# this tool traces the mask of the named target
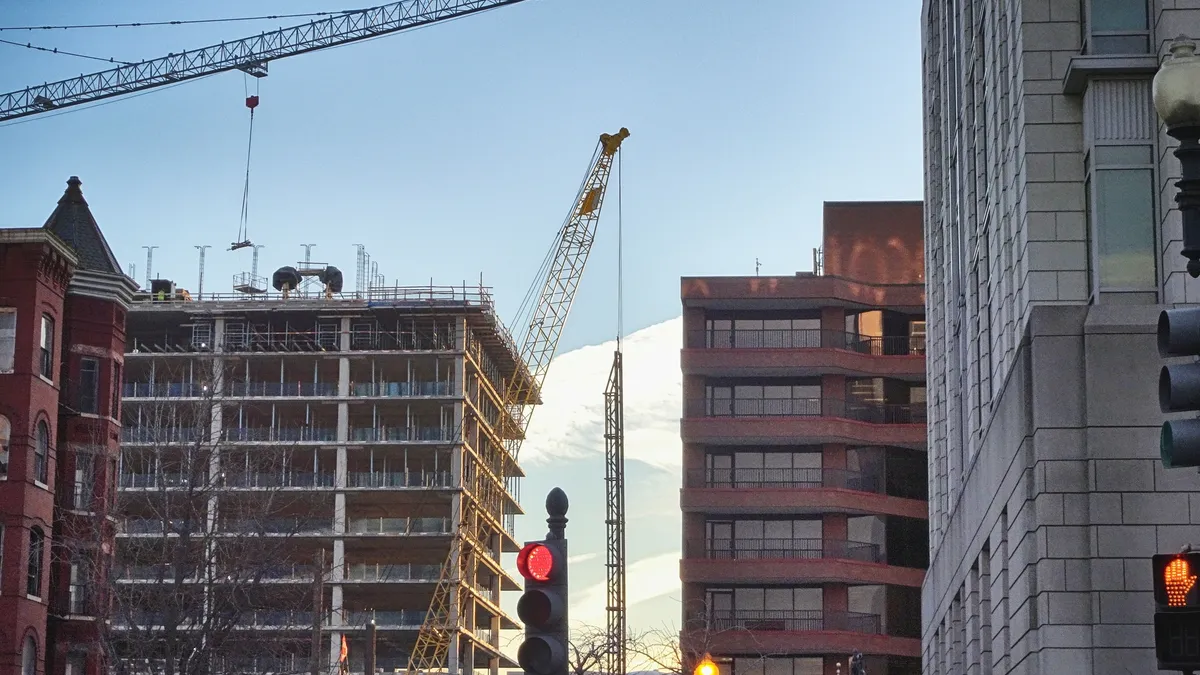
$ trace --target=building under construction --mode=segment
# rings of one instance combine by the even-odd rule
[[[501,554],[518,549],[513,534],[521,473],[511,449],[524,430],[511,416],[511,388],[534,392],[530,374],[484,287],[388,287],[340,295],[340,273],[328,267],[306,293],[293,268],[282,268],[274,283],[283,293],[253,292],[192,298],[162,280],[136,299],[128,315],[115,586],[117,604],[111,641],[134,662],[174,661],[172,672],[188,672],[185,652],[205,652],[203,640],[177,636],[223,629],[221,654],[206,654],[203,672],[364,672],[368,635],[374,635],[377,670],[405,670],[428,612],[440,605],[451,623],[435,631],[442,668],[454,673],[516,666],[501,651],[500,631],[518,626],[500,607],[501,591],[520,589],[501,564]],[[145,645],[137,635],[176,635],[178,643]],[[497,484],[487,500],[478,493],[485,478]],[[473,558],[471,564],[446,564],[452,553]],[[181,630],[161,631],[172,622]]]

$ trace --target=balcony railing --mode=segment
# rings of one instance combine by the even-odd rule
[[[454,393],[454,383],[449,381],[420,381],[416,382],[380,382],[352,383],[350,389],[350,395],[357,397],[401,397],[424,396],[448,396]]]
[[[883,488],[883,479],[877,475],[838,469],[804,468],[742,468],[732,469],[709,468],[687,470],[687,487],[696,488],[759,488],[763,489],[780,488],[836,488],[880,494]]]
[[[441,566],[436,564],[373,564],[351,563],[346,565],[346,573],[345,580],[352,582],[386,582],[409,581],[437,581],[441,573]]]
[[[406,442],[427,441],[444,442],[457,440],[458,434],[454,428],[430,427],[383,427],[377,428],[359,427],[350,429],[349,436],[352,441],[359,442]]]
[[[926,420],[926,407],[924,403],[884,403],[849,401],[838,399],[803,398],[755,399],[692,399],[687,402],[687,414],[688,418],[711,417],[835,417],[876,424],[923,424]]]
[[[221,482],[224,487],[252,489],[257,488],[333,488],[336,484],[336,474],[332,472],[259,472],[242,473],[226,473]]]
[[[452,476],[450,472],[414,471],[412,472],[348,472],[347,477],[347,483],[349,488],[444,488],[453,486]]]
[[[344,612],[343,625],[349,627],[365,627],[369,621],[374,620],[377,627],[384,628],[394,627],[413,628],[419,628],[425,620],[427,612],[418,610],[380,611],[352,611]]]
[[[689,541],[687,550],[689,558],[703,558],[715,560],[798,560],[837,559],[876,563],[884,562],[881,545],[865,542],[812,538],[748,538],[726,539],[711,538],[706,540]]]
[[[176,568],[169,564],[155,565],[121,566],[115,570],[117,579],[124,582],[148,581],[155,582],[162,580],[171,582],[175,580]],[[316,568],[312,565],[281,563],[257,569],[254,574],[264,581],[298,581],[311,582],[314,578]],[[198,569],[193,568],[184,571],[184,580],[196,582]],[[247,577],[238,578],[238,583],[244,583]],[[221,575],[215,580],[220,583]]]
[[[232,442],[321,442],[328,443],[337,441],[337,429],[309,426],[298,427],[257,427],[227,428],[223,430],[224,441]]]
[[[251,382],[235,381],[228,384],[227,395],[238,397],[331,397],[337,395],[337,383],[292,382],[288,383],[272,382]]]
[[[448,534],[451,530],[451,522],[449,518],[398,518],[379,517],[375,518],[353,518],[348,521],[347,532],[351,534]]]
[[[201,397],[208,393],[207,386],[192,382],[164,383],[136,382],[129,382],[122,385],[123,398],[174,398]]]
[[[881,616],[872,614],[827,610],[734,610],[727,612],[713,612],[708,618],[710,627],[714,630],[789,631],[844,631],[873,634],[879,634],[881,630]]]
[[[217,524],[214,534],[243,534],[294,535],[331,534],[333,530],[331,521],[325,519],[280,517],[254,520],[234,520],[223,521]],[[207,532],[206,525],[186,519],[128,518],[119,522],[119,533],[126,535],[154,535]]]
[[[840,349],[873,356],[925,355],[925,336],[870,336],[840,331],[817,329],[723,329],[689,331],[687,347],[697,349],[802,349],[825,348]]]

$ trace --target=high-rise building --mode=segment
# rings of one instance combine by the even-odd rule
[[[450,617],[444,666],[456,673],[516,666],[502,651],[501,631],[518,625],[501,608],[501,591],[519,590],[518,582],[501,565],[501,553],[516,551],[513,530],[519,469],[504,444],[515,433],[504,404],[504,385],[528,374],[485,288],[391,287],[341,295],[339,273],[325,267],[311,275],[324,281],[306,291],[295,267],[276,272],[289,294],[266,293],[260,280],[240,278],[240,294],[210,294],[196,300],[164,279],[136,298],[130,311],[121,456],[116,610],[113,637],[134,661],[169,658],[163,625],[219,627],[220,649],[209,648],[205,673],[308,672],[315,656],[323,673],[336,666],[345,645],[349,673],[363,673],[369,621],[377,626],[376,667],[388,672],[405,667],[435,594]],[[496,511],[484,508],[470,531],[459,533],[464,499],[486,499],[474,489],[475,478],[492,480]],[[461,552],[475,562],[451,568],[441,594],[436,594],[443,565],[461,533]],[[152,645],[138,641],[147,630],[158,637]]]
[[[102,615],[102,601],[89,592],[99,571],[105,569],[112,545],[112,531],[98,514],[108,500],[118,454],[119,387],[123,359],[125,314],[137,285],[122,273],[83,196],[80,179],[71,177],[57,207],[42,228],[0,229],[0,562],[0,671],[25,674],[82,675],[100,673],[104,655],[97,647],[97,618]],[[85,539],[96,544],[93,548],[73,545]]]
[[[1200,35],[1200,10],[1192,3],[1126,0],[925,0],[922,10],[924,79],[929,417],[931,562],[923,590],[923,644],[925,673],[1141,673],[1154,668],[1150,555],[1197,541],[1188,493],[1200,487],[1194,472],[1163,470],[1158,455],[1156,319],[1161,306],[1200,301],[1200,284],[1186,276],[1179,214],[1172,199],[1179,166],[1151,102],[1151,83],[1167,41],[1179,35]]]
[[[684,322],[682,439],[684,475],[681,503],[683,514],[683,654],[694,662],[708,652],[725,675],[849,675],[849,656],[861,650],[869,674],[906,675],[920,672],[919,593],[927,561],[924,270],[920,202],[825,203],[823,247],[812,272],[793,276],[686,277],[681,280]]]

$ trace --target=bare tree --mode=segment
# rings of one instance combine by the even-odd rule
[[[315,453],[300,446],[304,431],[297,426],[295,438],[275,426],[243,427],[227,424],[218,435],[220,418],[248,402],[214,394],[215,387],[189,378],[183,384],[149,385],[150,400],[125,403],[121,461],[97,469],[92,506],[100,526],[84,528],[64,523],[54,549],[71,576],[71,603],[87,602],[100,619],[97,639],[113,674],[217,675],[248,670],[310,673],[313,630],[324,623],[324,607],[315,607],[314,586],[329,573],[313,565],[323,541],[316,536],[331,529],[333,509],[332,494],[315,488],[332,486],[333,472],[322,470]],[[94,585],[85,601],[74,589],[86,578]],[[84,461],[75,471],[77,478],[88,470]]]
[[[696,664],[707,654],[720,656],[714,646],[718,637],[731,632],[746,633],[735,628],[716,628],[711,622],[697,620],[689,623],[687,630],[682,633],[673,627],[650,629],[631,637],[628,652],[646,667],[673,675],[691,675]],[[752,657],[760,661],[771,657],[765,650],[757,647]]]
[[[572,675],[594,675],[600,672],[605,663],[605,658],[610,649],[610,640],[605,629],[587,625],[572,627],[568,648],[568,666]]]

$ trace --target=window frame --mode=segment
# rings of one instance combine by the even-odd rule
[[[77,452],[75,456],[74,478],[72,489],[72,503],[74,510],[90,512],[94,510],[95,494],[96,456],[87,452]]]
[[[39,344],[40,361],[39,366],[39,374],[51,382],[55,381],[54,374],[55,358],[54,358],[56,322],[51,315],[43,312],[41,322],[41,330]]]
[[[1118,57],[1153,55],[1153,46],[1151,42],[1151,26],[1152,14],[1149,0],[1140,0],[1144,5],[1146,28],[1142,29],[1125,29],[1096,31],[1092,29],[1093,6],[1095,0],[1082,0],[1080,28],[1081,54],[1088,55]],[[1141,51],[1132,52],[1124,51],[1094,51],[1095,38],[1117,38],[1120,37],[1143,37],[1145,48]],[[1122,0],[1127,3],[1136,0]]]
[[[44,486],[48,486],[48,476],[49,457],[51,450],[51,430],[46,418],[38,419],[35,429],[34,458],[32,475],[34,482]]]
[[[122,365],[120,361],[114,358],[112,362],[111,377],[109,417],[116,420],[120,419],[120,405],[122,397]]]
[[[44,565],[46,536],[41,527],[34,525],[29,531],[25,587],[26,595],[38,599],[42,598],[42,588],[44,584]],[[29,592],[31,588],[37,592]]]
[[[0,327],[0,374],[15,374],[16,356],[16,336],[19,318],[17,307],[0,307],[0,318],[12,316],[12,325],[8,328]]]
[[[0,413],[0,480],[7,480],[11,461],[12,425],[10,419]],[[0,532],[2,532],[2,526],[0,526]]]
[[[1085,151],[1084,164],[1085,225],[1086,229],[1089,296],[1089,304],[1099,304],[1102,295],[1135,294],[1153,294],[1158,298],[1161,294],[1161,277],[1162,271],[1160,255],[1159,198],[1155,188],[1158,184],[1159,171],[1154,161],[1157,156],[1157,144],[1152,138],[1119,142],[1107,141],[1094,143]],[[1098,209],[1101,190],[1097,189],[1097,179],[1103,171],[1137,170],[1150,172],[1150,196],[1149,212],[1151,235],[1149,247],[1154,268],[1151,285],[1144,287],[1108,286],[1104,284],[1100,269],[1101,249],[1101,230],[1105,225]],[[1135,163],[1117,162],[1097,164],[1097,148],[1147,148],[1149,159],[1148,163]]]
[[[94,414],[100,414],[100,359],[96,357],[81,357],[80,362],[77,404],[79,413]],[[85,375],[90,372],[91,378],[90,387]],[[89,402],[91,406],[85,405],[85,400]]]

